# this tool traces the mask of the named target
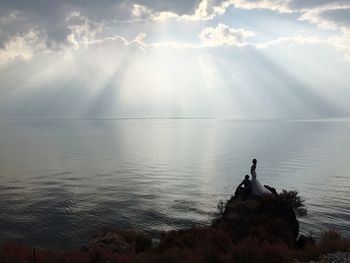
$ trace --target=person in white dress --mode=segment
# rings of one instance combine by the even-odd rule
[[[269,194],[271,192],[265,188],[257,179],[256,169],[257,161],[258,160],[254,159],[252,161],[253,164],[252,164],[250,172],[252,176],[251,183],[251,194],[258,196],[261,196],[265,194]]]

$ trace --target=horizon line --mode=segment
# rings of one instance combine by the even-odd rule
[[[248,118],[214,117],[106,117],[84,118],[42,118],[1,118],[0,116],[0,121],[71,121],[75,121],[104,120],[192,120],[206,120],[239,121],[350,121],[350,115],[349,117],[313,118]]]

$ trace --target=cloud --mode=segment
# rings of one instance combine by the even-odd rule
[[[260,48],[265,46],[274,45],[281,43],[291,42],[296,44],[315,43],[320,43],[327,44],[344,53],[344,58],[348,61],[350,54],[350,44],[348,40],[350,33],[350,4],[348,0],[311,0],[309,1],[299,0],[229,0],[223,0],[219,5],[224,9],[231,7],[250,10],[257,9],[262,9],[275,11],[281,13],[292,13],[298,15],[298,19],[309,23],[316,26],[318,29],[336,31],[339,35],[323,39],[318,39],[317,37],[303,36],[278,38],[278,39],[269,41],[266,43],[256,44]],[[220,12],[224,13],[225,11]],[[216,4],[218,6],[217,1]]]
[[[301,15],[299,19],[302,21],[306,21],[317,26],[318,28],[326,30],[341,30],[339,31],[349,30],[350,24],[344,22],[344,13],[349,15],[350,4],[345,5],[343,4],[328,4],[330,5],[325,5],[321,7],[305,10],[301,10]]]
[[[178,19],[180,16],[177,14],[173,12],[169,11],[155,12],[152,10],[143,5],[135,4],[134,4],[131,12],[133,16],[137,22],[142,21],[163,21],[172,18]]]
[[[350,27],[350,5],[349,8],[345,8],[329,10],[329,9],[321,13],[321,16],[325,19],[329,21],[333,21],[336,24],[341,27]]]
[[[67,22],[70,24],[66,27],[69,28],[71,32],[67,37],[67,42],[72,44],[73,47],[78,48],[79,48],[79,42],[82,43],[86,43],[90,40],[94,38],[97,34],[102,32],[104,27],[104,22],[100,22],[100,23],[92,21],[87,17],[81,15],[80,12],[73,12],[68,16],[66,18]]]
[[[32,24],[24,16],[21,12],[17,11],[13,11],[6,14],[0,17],[0,48],[4,48],[6,43],[12,38],[16,36],[22,35],[29,32],[34,28]]]
[[[122,23],[133,18],[132,10],[133,6],[128,1],[122,0],[105,0],[97,1],[91,0],[54,1],[33,0],[25,2],[18,0],[3,0],[0,4],[0,48],[4,47],[5,43],[18,34],[24,34],[29,32],[34,29],[41,32],[41,35],[46,42],[47,48],[56,49],[60,49],[72,45],[72,39],[78,40],[87,37],[91,37],[93,32],[101,33],[108,30],[117,23]],[[163,19],[162,16],[168,16],[175,13],[180,15],[194,12],[198,0],[183,0],[173,1],[167,0],[163,1],[153,0],[135,0],[134,3],[139,6],[142,5],[155,12],[160,12],[159,19]],[[76,17],[71,17],[72,14],[80,14]]]
[[[237,29],[236,28],[232,28],[220,22],[216,27],[206,27],[198,34],[199,42],[181,42],[173,41],[157,42],[153,42],[149,43],[145,42],[146,34],[142,33],[138,36],[132,41],[129,43],[135,43],[139,45],[143,51],[162,48],[187,49],[196,49],[213,48],[217,48],[223,46],[236,46],[241,47],[249,44],[245,39],[255,36],[255,33],[241,28]]]
[[[344,58],[342,58],[346,61],[350,61],[350,32],[344,34],[340,36],[331,37],[327,40],[327,44],[328,44],[334,47],[335,49],[336,50],[343,53],[344,54]]]
[[[4,45],[4,46],[0,51],[0,64],[3,64],[7,62],[11,61],[15,59],[20,59],[27,60],[33,57],[34,54],[40,51],[45,50],[46,46],[44,42],[43,43],[39,37],[39,33],[33,30],[26,33],[19,35],[11,37],[9,39]]]
[[[301,0],[291,0],[287,1],[288,3],[288,7],[293,10],[308,10],[310,9],[323,7],[335,4],[338,5],[347,4],[349,3],[348,0],[307,0],[309,1]]]
[[[248,9],[267,9],[280,12],[283,13],[291,13],[294,11],[287,7],[289,2],[288,0],[235,0],[225,0],[222,2],[226,4],[224,5],[228,7],[230,6],[234,6],[235,8]]]
[[[174,19],[180,21],[202,21],[209,20],[213,19],[216,15],[223,13],[225,9],[219,7],[215,8],[210,8],[210,4],[209,4],[208,0],[202,0],[192,14],[180,14],[170,11],[166,11],[156,12],[147,7],[143,5],[134,4],[132,12],[133,16],[137,18],[137,19],[153,21],[164,21],[168,19]]]
[[[255,36],[255,32],[245,30],[243,29],[239,29],[231,28],[226,25],[220,22],[216,27],[209,27],[205,28],[200,32],[199,36],[204,46],[214,47],[221,46],[240,46],[245,44],[245,40],[250,37]]]
[[[344,58],[348,60],[350,47],[347,40],[350,30],[350,3],[346,0],[339,0],[335,1],[325,0],[313,0],[309,1],[297,0],[231,0],[218,0],[214,1],[202,0],[198,5],[193,14],[180,15],[173,12],[154,12],[144,6],[134,6],[134,16],[153,21],[163,21],[169,19],[174,19],[178,21],[202,21],[213,20],[216,16],[224,14],[230,7],[249,10],[260,9],[270,10],[282,13],[291,13],[299,15],[299,20],[310,23],[323,30],[339,31],[339,35],[335,37],[330,37],[327,39],[319,39],[313,36],[302,36],[284,37],[258,44],[258,48],[285,43],[304,44],[327,44],[344,53]],[[194,44],[181,44],[173,42],[162,43],[152,46],[157,46],[166,45],[174,47],[186,47],[191,48],[196,47],[209,46],[214,47],[226,45],[241,45],[246,38],[253,36],[253,32],[246,31],[242,29],[238,30],[228,28],[221,24],[215,28],[211,27],[203,29],[199,36],[202,42],[202,46]]]
[[[246,39],[260,33],[255,30],[238,29],[218,23],[220,18],[229,8],[251,10],[271,10],[275,12],[292,14],[300,20],[311,24],[322,30],[333,30],[337,35],[319,41],[332,46],[337,50],[348,54],[350,49],[347,39],[350,29],[350,4],[348,0],[312,0],[308,1],[300,0],[184,0],[173,1],[167,0],[162,1],[154,0],[136,0],[132,2],[121,0],[103,0],[98,2],[91,0],[73,0],[68,2],[35,0],[31,1],[9,0],[2,0],[0,6],[0,61],[7,61],[12,58],[20,57],[28,59],[36,53],[46,50],[61,50],[67,48],[78,48],[95,42],[114,39],[124,39],[126,46],[130,43],[137,44],[143,50],[165,46],[177,48],[193,48],[231,46],[241,46],[247,44]],[[190,21],[196,31],[191,32],[192,36],[197,36],[199,31],[199,42],[194,39],[188,41],[152,39],[152,30],[160,24],[169,20],[173,22],[174,27],[179,31]],[[296,44],[310,43],[315,41],[314,37],[308,36],[299,37],[293,36],[289,37],[285,36],[255,44],[261,47],[281,43],[292,42]],[[151,42],[145,43],[145,32],[149,37]],[[141,37],[136,42],[135,35]],[[201,29],[201,22],[205,28]],[[140,23],[146,21],[151,23]],[[31,39],[34,33],[35,38]]]
[[[309,1],[299,0],[263,0],[259,1],[253,0],[228,0],[223,2],[228,7],[232,5],[236,8],[247,9],[265,9],[275,11],[282,13],[294,13],[299,14],[299,20],[308,22],[317,26],[318,28],[328,30],[340,30],[349,29],[350,23],[350,4],[348,0],[339,0],[335,1],[327,0],[313,0]]]
[[[297,44],[301,45],[308,44],[324,44],[328,42],[315,36],[308,36],[298,35],[300,36],[290,37],[283,37],[273,40],[262,43],[255,44],[254,46],[256,46],[258,48],[266,48],[277,45],[286,44]]]
[[[288,45],[325,45],[329,46],[342,53],[343,53],[343,61],[350,61],[350,34],[348,35],[335,36],[327,38],[322,38],[315,36],[306,36],[302,35],[291,37],[283,37],[273,40],[262,43],[254,44],[250,44],[248,45],[253,46],[259,49],[263,49],[268,48],[275,46]]]
[[[281,13],[292,13],[299,14],[299,19],[302,21],[306,21],[317,26],[322,29],[331,30],[336,30],[342,27],[349,27],[350,23],[349,16],[350,4],[348,0],[339,0],[335,1],[327,0],[313,0],[309,1],[299,0],[231,0],[211,1],[203,0],[192,16],[182,16],[184,19],[196,21],[213,19],[215,16],[224,14],[229,7],[241,9],[250,10],[258,9],[259,10],[269,10]]]

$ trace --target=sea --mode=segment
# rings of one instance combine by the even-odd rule
[[[318,237],[323,230],[336,229],[349,238],[350,229],[350,121],[346,119],[306,120],[241,120],[219,119],[121,119],[67,120],[48,119],[44,120],[0,120],[0,243],[11,241],[38,247],[62,249],[81,248],[93,234],[101,229],[133,229],[143,231],[157,239],[162,231],[166,231],[210,224],[216,212],[218,201],[229,199],[245,175],[249,173],[252,159],[257,158],[257,178],[261,182],[279,190],[297,190],[303,199],[308,210],[308,215],[300,219],[301,233]]]

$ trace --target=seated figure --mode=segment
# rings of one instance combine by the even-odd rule
[[[238,186],[235,193],[236,196],[241,193],[243,194],[243,200],[244,200],[250,195],[251,191],[251,181],[249,179],[249,175],[245,175],[245,178]]]

